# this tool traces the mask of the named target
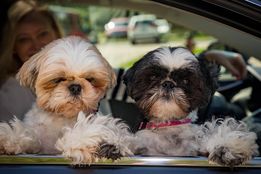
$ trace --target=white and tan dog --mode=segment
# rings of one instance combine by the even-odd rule
[[[111,144],[102,145],[104,141],[109,142],[113,140],[105,140],[102,138],[110,138],[116,133],[108,130],[106,124],[110,125],[119,124],[119,129],[125,129],[126,125],[119,123],[117,119],[106,118],[96,113],[99,102],[104,96],[108,88],[112,87],[115,83],[115,75],[111,67],[96,48],[87,41],[79,37],[72,36],[62,39],[56,40],[45,47],[38,53],[29,59],[22,67],[17,75],[21,85],[32,88],[36,95],[36,103],[26,115],[23,121],[19,120],[15,118],[8,123],[0,123],[0,154],[16,154],[27,153],[50,154],[59,154],[63,152],[76,161],[90,161],[93,156],[106,156],[103,149],[113,149],[115,145]],[[64,132],[68,132],[68,129],[75,127],[75,131],[84,124],[84,118],[91,122],[95,117],[95,121],[82,129],[70,138],[67,144],[58,139],[63,137]],[[123,155],[116,154],[113,158],[117,158]],[[70,151],[65,151],[67,146],[70,147]],[[78,124],[74,125],[77,121],[78,116]]]

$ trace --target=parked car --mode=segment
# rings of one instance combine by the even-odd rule
[[[162,35],[167,34],[170,30],[170,25],[166,19],[158,19],[156,20],[155,21],[155,22],[157,26],[157,30],[160,35]]]
[[[127,18],[113,18],[106,24],[105,25],[105,33],[108,38],[115,37],[125,37],[127,36],[127,32],[129,19]]]
[[[132,42],[130,43],[135,44],[140,41],[145,41],[160,42],[160,34],[158,31],[158,26],[156,23],[156,16],[152,15],[138,15],[130,18],[130,21],[128,27],[128,39]]]

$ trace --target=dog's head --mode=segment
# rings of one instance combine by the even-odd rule
[[[80,110],[88,114],[96,110],[100,100],[105,94],[108,88],[112,87],[115,83],[115,75],[111,67],[94,45],[79,37],[72,36],[65,38],[56,40],[45,47],[38,53],[30,58],[21,68],[16,77],[20,80],[21,85],[31,88],[36,94],[37,98],[36,100],[39,107],[48,112],[51,112],[66,117],[72,117],[77,115]]]
[[[126,73],[123,78],[128,90],[129,95],[135,100],[138,106],[143,112],[146,115],[162,120],[177,119],[181,119],[187,116],[191,112],[207,104],[217,87],[217,79],[218,67],[214,64],[207,64],[205,60],[198,59],[187,49],[180,47],[167,47],[163,48],[159,48],[148,53],[140,60],[133,65]]]

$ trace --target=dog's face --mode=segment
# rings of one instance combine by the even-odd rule
[[[72,37],[57,40],[49,44],[38,53],[29,59],[22,67],[17,75],[18,78],[23,86],[29,87],[36,92],[38,106],[44,110],[50,112],[66,117],[73,117],[77,115],[80,110],[88,114],[96,110],[100,100],[105,94],[108,88],[115,84],[115,76],[111,67],[94,46],[85,40],[78,37]]]
[[[135,63],[134,66],[129,69],[124,76],[124,82],[127,87],[129,95],[135,100],[139,108],[143,111],[145,115],[161,120],[178,119],[184,118],[192,111],[207,104],[216,87],[215,79],[211,78],[215,73],[207,70],[207,66],[204,66],[204,63],[200,61],[187,49],[179,47],[160,48],[150,52],[144,56],[141,60]],[[217,72],[217,67],[212,69]]]

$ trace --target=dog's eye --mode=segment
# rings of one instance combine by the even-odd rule
[[[64,78],[56,78],[58,79],[54,79],[53,82],[57,84],[61,82],[67,80]]]
[[[91,83],[94,83],[95,81],[96,80],[92,77],[89,77],[85,79]]]
[[[155,80],[157,77],[157,75],[152,75],[148,78],[151,80]]]
[[[188,80],[186,79],[184,79],[183,82],[183,84],[188,84]]]

